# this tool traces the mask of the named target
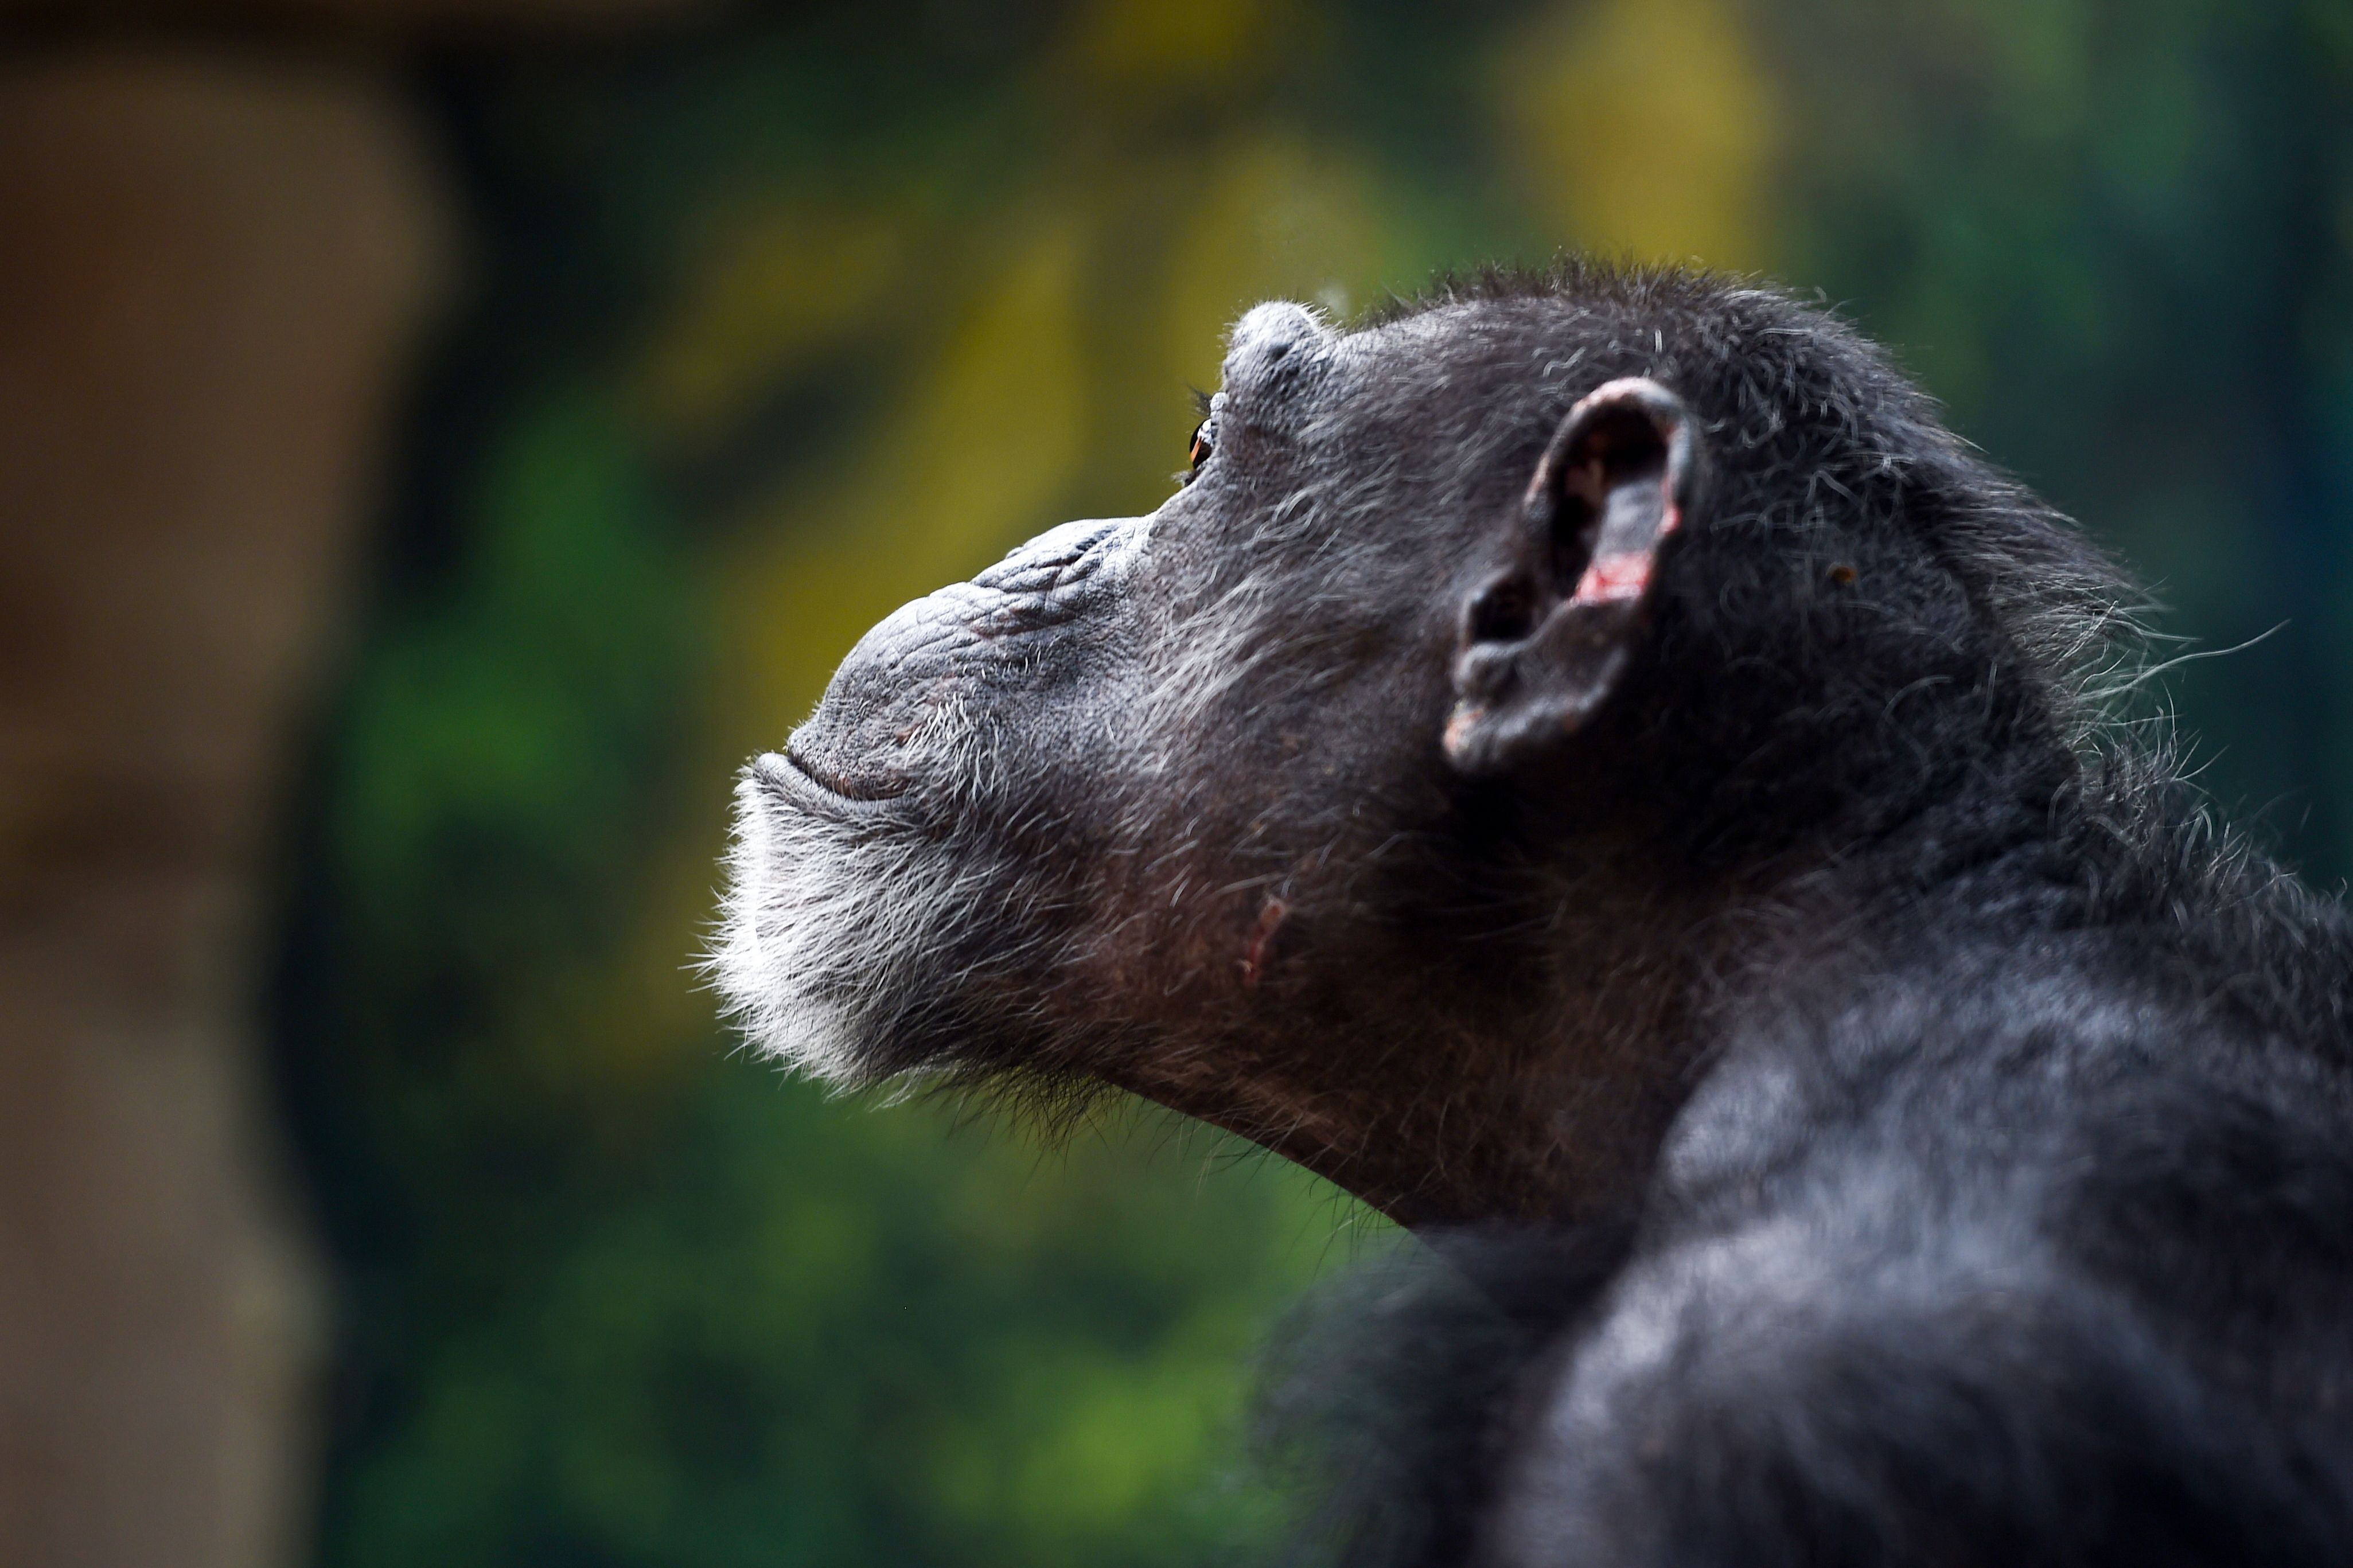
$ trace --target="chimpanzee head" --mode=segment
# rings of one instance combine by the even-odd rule
[[[1045,1088],[1113,1084],[1241,1131],[1412,1219],[1546,1211],[1619,1142],[1643,1138],[1673,1102],[1680,1021],[1732,907],[1963,795],[2044,802],[2073,766],[2075,657],[2116,594],[2105,565],[2063,526],[1973,459],[1876,353],[1839,324],[1767,290],[1704,278],[1567,264],[1538,278],[1484,278],[1346,331],[1293,304],[1261,305],[1240,320],[1180,488],[1152,515],[1054,527],[977,576],[899,609],[850,651],[812,719],[744,772],[719,977],[755,1044],[799,1068],[851,1086],[907,1075]]]

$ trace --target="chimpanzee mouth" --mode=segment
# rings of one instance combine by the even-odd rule
[[[788,742],[783,752],[762,754],[753,763],[754,773],[772,791],[795,803],[828,812],[866,812],[883,807],[907,794],[912,783],[901,776],[854,777],[808,759]]]

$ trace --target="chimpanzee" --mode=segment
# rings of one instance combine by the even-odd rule
[[[1830,316],[1746,281],[1567,260],[1542,272],[1461,278],[1345,331],[1294,304],[1262,304],[1240,319],[1179,489],[1150,517],[1069,523],[882,621],[846,658],[814,717],[745,772],[718,973],[759,1047],[835,1083],[916,1079],[1068,1099],[1111,1085],[1256,1140],[1452,1249],[1485,1330],[1422,1313],[1388,1352],[1424,1398],[1362,1519],[1328,1521],[1340,1561],[1498,1565],[2353,1563],[2353,935],[2345,912],[2213,823],[2162,742],[2110,710],[2138,649],[2133,588],[2069,523],[1953,437],[1882,353]],[[1006,410],[1004,461],[1020,462],[1018,393]]]

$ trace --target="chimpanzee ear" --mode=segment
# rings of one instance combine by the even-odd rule
[[[1510,564],[1474,590],[1462,606],[1452,677],[1456,703],[1444,732],[1445,753],[1459,771],[1474,774],[1501,772],[1579,730],[1612,694],[1648,629],[1660,557],[1682,527],[1699,479],[1702,455],[1694,421],[1677,396],[1647,378],[1609,382],[1577,403],[1563,421],[1535,470],[1520,510]]]

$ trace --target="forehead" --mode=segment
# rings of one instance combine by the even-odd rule
[[[1485,518],[1517,497],[1560,416],[1599,379],[1605,359],[1584,346],[1594,331],[1590,314],[1565,299],[1456,301],[1353,331],[1340,331],[1295,303],[1263,304],[1244,316],[1234,330],[1216,411],[1229,466],[1219,483],[1293,507],[1303,489],[1326,492],[1334,506],[1360,513],[1405,507],[1430,524]]]
[[[1354,331],[1334,328],[1310,309],[1291,302],[1264,303],[1243,315],[1231,334],[1217,405],[1219,413],[1270,433],[1307,436],[1338,427],[1405,416],[1430,425],[1431,435],[1452,434],[1454,426],[1479,427],[1556,400],[1588,356],[1578,341],[1585,313],[1569,300],[1534,299],[1525,300],[1459,302]]]

